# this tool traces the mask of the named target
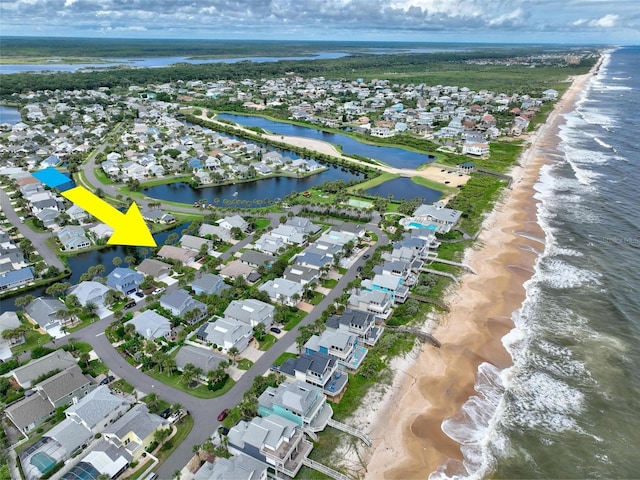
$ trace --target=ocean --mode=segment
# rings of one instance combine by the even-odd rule
[[[504,371],[486,363],[480,365],[476,379],[476,395],[468,401],[458,415],[443,422],[442,429],[463,447],[465,473],[458,478],[640,478],[640,248],[640,211],[637,207],[640,196],[640,46],[609,50],[597,74],[593,77],[573,112],[565,115],[566,122],[561,128],[558,156],[543,168],[537,186],[538,220],[546,236],[544,249],[537,261],[533,278],[526,283],[526,300],[513,317],[515,328],[502,339],[514,362]],[[442,478],[444,474],[434,473],[430,478]]]

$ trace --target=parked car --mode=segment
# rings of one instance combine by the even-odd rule
[[[136,296],[140,298],[144,298],[144,294],[142,292],[138,291],[135,294]]]
[[[124,308],[127,309],[134,307],[136,304],[135,300],[131,300],[125,304]]]
[[[222,426],[221,425],[218,429],[218,432],[222,435],[226,436],[229,432],[229,428]]]
[[[363,259],[368,259],[370,256],[370,254],[364,254],[363,257]]]
[[[270,328],[270,331],[274,333],[279,334],[281,333],[281,329],[275,327],[271,327],[273,328]]]
[[[217,420],[221,422],[228,416],[229,410],[230,409],[225,409],[218,415]]]
[[[165,419],[166,419],[170,416],[171,412],[171,410],[170,408],[166,408],[163,412],[160,413],[160,416]]]
[[[357,268],[357,272],[361,272],[362,270],[362,266],[358,266]]]

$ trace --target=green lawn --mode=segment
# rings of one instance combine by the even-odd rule
[[[94,378],[101,374],[108,375],[109,371],[108,367],[102,362],[99,359],[90,361],[86,372]]]
[[[259,344],[259,350],[263,351],[267,351],[272,346],[276,343],[277,339],[274,335],[266,334],[264,340],[262,340]]]
[[[268,227],[270,224],[270,220],[266,218],[259,218],[255,220],[256,228],[256,230],[259,230]]]
[[[50,342],[52,338],[49,334],[42,334],[35,329],[31,329],[26,331],[25,336],[26,343],[12,347],[12,353],[17,354],[22,352],[31,350],[36,347],[40,345],[44,345]]]
[[[133,386],[132,386],[123,379],[118,379],[111,384],[112,388],[119,390],[126,393],[132,394],[135,390]]]
[[[281,365],[287,360],[292,358],[296,358],[297,356],[296,354],[288,352],[284,352],[275,360],[274,365],[280,366]]]
[[[186,438],[192,429],[194,424],[193,418],[189,415],[188,415],[176,425],[177,429],[176,434],[164,444],[156,455],[159,461],[158,465],[161,465]]]
[[[395,174],[384,172],[379,175],[356,185],[347,188],[347,192],[353,193],[360,190],[366,190],[370,188],[374,187],[393,179],[401,176],[399,174]]]
[[[288,331],[292,329],[306,316],[306,312],[299,310],[294,313],[287,313],[287,320],[283,327],[283,329]]]
[[[109,185],[113,185],[115,184],[102,169],[103,168],[97,168],[93,170],[96,177],[102,184]]]
[[[412,182],[422,186],[427,187],[431,189],[439,191],[445,194],[450,194],[455,193],[459,190],[457,188],[446,186],[441,183],[429,180],[422,177],[414,177],[410,179]]]
[[[243,358],[244,359],[239,360],[236,365],[238,369],[243,370],[249,370],[253,364],[251,360]]]
[[[336,279],[327,279],[322,283],[322,287],[332,289],[336,287],[338,283],[338,280]]]
[[[318,292],[314,292],[314,294],[313,298],[309,301],[308,302],[312,305],[316,306],[322,301],[324,297],[325,296]]]
[[[153,370],[148,370],[143,373],[163,383],[198,398],[203,398],[207,399],[211,398],[215,398],[223,395],[232,388],[235,383],[235,381],[229,377],[226,381],[224,386],[218,390],[214,391],[208,389],[206,385],[200,384],[194,388],[188,388],[182,378],[181,374],[177,373],[170,376],[165,373],[161,373]]]

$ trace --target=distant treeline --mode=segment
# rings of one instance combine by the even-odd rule
[[[136,85],[160,84],[178,80],[200,80],[204,81],[231,80],[237,81],[247,78],[269,78],[280,77],[289,72],[308,77],[322,76],[328,79],[382,78],[401,83],[418,83],[466,86],[473,89],[489,89],[509,92],[535,93],[537,89],[554,88],[568,76],[583,73],[596,61],[594,56],[577,65],[567,65],[562,62],[552,65],[533,68],[516,65],[468,64],[469,60],[492,58],[496,59],[511,58],[514,53],[511,49],[505,50],[496,51],[432,53],[428,54],[358,55],[337,59],[321,59],[310,61],[285,61],[258,63],[242,62],[232,64],[183,64],[162,68],[110,68],[98,71],[69,73],[63,72],[54,74],[26,73],[2,75],[0,85],[0,98],[6,98],[12,94],[40,90],[94,89],[100,87],[126,87]],[[536,49],[529,49],[530,54],[536,54]]]

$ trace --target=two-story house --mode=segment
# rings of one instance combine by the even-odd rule
[[[207,309],[206,305],[190,296],[189,293],[182,289],[179,289],[163,295],[160,299],[160,306],[170,311],[173,316],[180,318],[185,319],[185,313],[195,310],[196,314],[188,322],[192,324],[197,322],[206,316]]]
[[[374,315],[360,310],[347,309],[340,315],[334,315],[328,318],[326,322],[326,329],[332,331],[343,331],[358,335],[359,339],[365,344],[369,346],[374,346],[381,336],[384,329],[381,325],[376,325]]]
[[[116,267],[107,277],[106,285],[111,288],[127,295],[131,294],[137,291],[138,287],[144,282],[144,275],[129,268]]]

